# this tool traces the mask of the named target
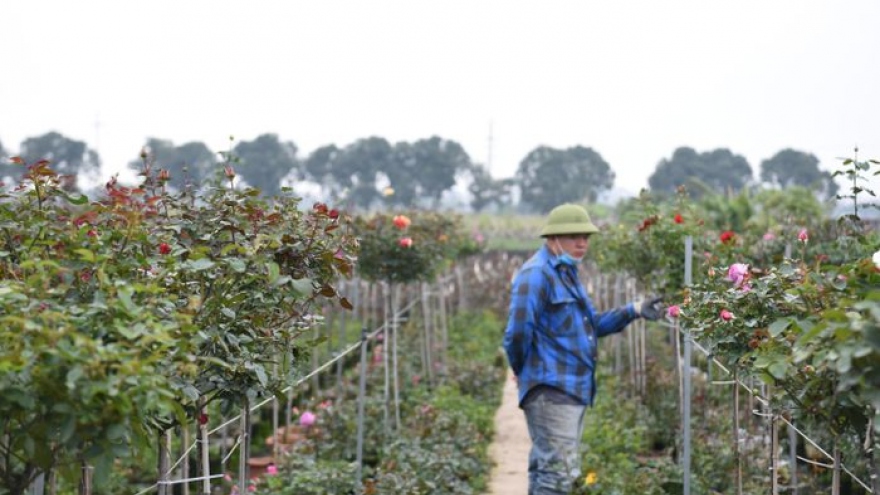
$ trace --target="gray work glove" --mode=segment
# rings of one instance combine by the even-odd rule
[[[643,301],[635,301],[633,305],[638,316],[650,321],[655,321],[661,318],[663,311],[662,305],[661,303],[663,299],[662,297],[653,296]]]

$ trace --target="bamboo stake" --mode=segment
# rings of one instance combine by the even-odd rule
[[[89,466],[86,460],[82,460],[81,465],[81,479],[79,493],[81,495],[92,495],[92,474],[93,470],[91,466]],[[166,457],[167,460],[167,454]]]
[[[390,310],[390,294],[388,290],[388,284],[383,284],[383,310],[384,314],[383,321],[383,328],[382,353],[384,372],[383,409],[384,428],[387,438],[390,433],[390,414],[389,405],[391,394],[391,380],[389,362],[389,354],[388,349],[390,344],[389,333],[390,319],[393,317]]]
[[[393,389],[395,430],[399,431],[401,426],[400,409],[400,395],[398,349],[399,319],[398,310],[399,312],[400,284],[398,284],[391,292],[391,298],[392,332],[391,336],[392,340],[392,347]]]
[[[797,433],[792,425],[787,425],[787,429],[789,442],[790,486],[791,493],[794,495],[798,495],[797,448]]]
[[[248,464],[250,437],[250,412],[249,401],[246,396],[243,400],[243,404],[240,421],[240,434],[241,442],[239,446],[239,493],[247,493],[246,489],[249,476],[249,468]]]
[[[840,483],[841,461],[841,453],[839,445],[839,438],[835,434],[833,442],[833,461],[832,484],[832,495],[840,495]]]
[[[188,454],[190,446],[190,432],[187,424],[182,424],[181,439],[182,444],[181,449],[183,456],[181,462],[181,470],[180,479],[185,479],[189,478],[189,456]],[[183,483],[182,486],[183,495],[189,495],[189,483]]]
[[[439,315],[441,334],[441,349],[440,353],[441,355],[440,362],[443,364],[444,372],[447,365],[447,354],[449,342],[448,337],[447,310],[447,301],[445,292],[442,287],[438,287],[438,297]]]
[[[736,466],[735,480],[736,482],[736,495],[743,495],[743,472],[740,431],[740,398],[738,382],[738,369],[734,367],[733,372],[734,383],[733,384],[733,417],[734,439],[734,455]]]
[[[167,482],[169,478],[170,464],[170,431],[166,430],[160,433],[158,440],[158,447],[159,451],[158,462],[158,478],[157,489],[158,495],[171,495]]]
[[[771,411],[770,420],[770,460],[771,464],[770,468],[771,476],[771,491],[772,495],[778,495],[779,491],[779,482],[778,469],[779,465],[778,452],[779,443],[778,432],[778,416]]]
[[[202,483],[201,495],[210,495],[211,491],[210,477],[209,446],[208,425],[207,421],[198,421],[199,441],[199,451],[201,462],[201,474],[203,478]],[[203,396],[199,398],[199,413],[200,417],[207,414],[206,405],[206,398]],[[225,432],[225,427],[223,431]]]

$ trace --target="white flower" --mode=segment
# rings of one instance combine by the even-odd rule
[[[880,250],[876,251],[878,252],[875,252],[872,258],[873,262],[878,269],[880,269]]]

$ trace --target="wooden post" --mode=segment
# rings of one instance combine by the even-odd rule
[[[246,396],[243,400],[243,406],[241,411],[240,426],[239,464],[239,493],[247,493],[247,486],[249,475],[249,467],[248,463],[249,457],[250,433],[250,412],[249,401]]]
[[[165,430],[159,434],[158,443],[158,448],[159,452],[158,459],[158,476],[157,491],[158,495],[171,495],[171,491],[167,483],[170,473],[170,430]]]
[[[92,476],[93,468],[89,466],[86,460],[81,460],[81,480],[79,490],[79,495],[92,495]]]

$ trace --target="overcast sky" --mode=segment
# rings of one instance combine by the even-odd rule
[[[148,137],[169,139],[178,144],[198,139],[216,151],[226,150],[229,136],[247,140],[270,131],[300,147],[302,157],[325,143],[344,146],[360,138],[379,136],[396,143],[438,135],[462,143],[474,162],[489,163],[496,178],[513,176],[520,160],[537,145],[593,147],[617,173],[616,187],[635,192],[645,186],[658,161],[684,145],[703,151],[724,147],[747,158],[757,175],[761,161],[788,147],[815,154],[830,172],[859,145],[861,158],[880,158],[880,0],[817,1],[800,0],[672,1],[361,0],[357,1],[31,0],[0,3],[2,77],[0,81],[0,143],[14,153],[23,139],[54,130],[87,143],[101,153],[107,177],[135,158]]]

